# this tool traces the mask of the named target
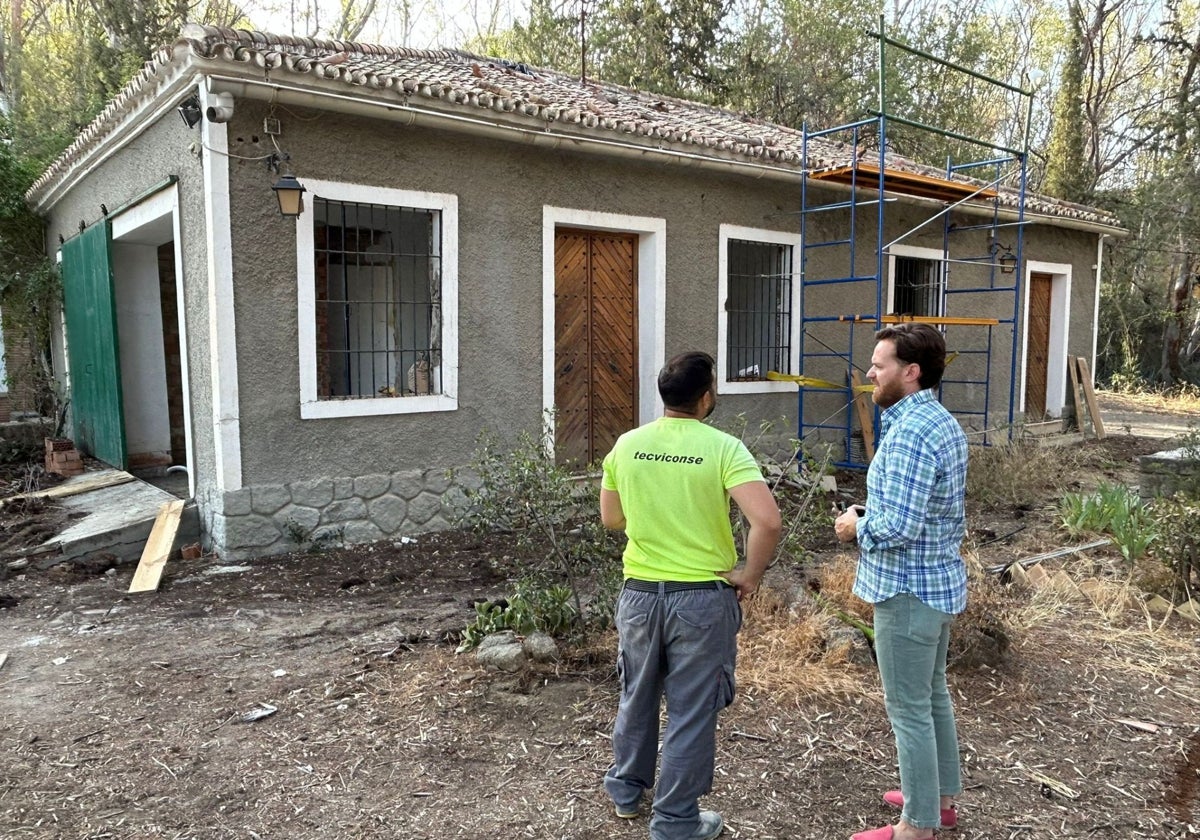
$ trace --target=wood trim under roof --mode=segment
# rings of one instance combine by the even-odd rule
[[[913,196],[949,201],[957,201],[970,197],[982,199],[992,199],[998,196],[997,190],[988,187],[982,188],[977,183],[954,181],[945,178],[895,169],[888,168],[884,170],[884,191]],[[878,184],[879,166],[860,162],[856,165],[851,165],[809,172],[809,177],[817,180],[847,185],[855,184],[859,189],[872,189]]]

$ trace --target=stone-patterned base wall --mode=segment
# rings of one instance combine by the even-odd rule
[[[1148,500],[1158,496],[1168,496],[1180,490],[1190,490],[1200,487],[1200,461],[1197,457],[1197,453],[1186,447],[1139,457],[1141,480],[1139,491],[1141,498]]]
[[[0,460],[10,460],[15,461],[41,458],[44,452],[44,441],[53,431],[51,424],[47,420],[37,419],[0,422]]]
[[[473,476],[465,471],[450,475],[443,468],[395,473],[321,479],[284,485],[258,485],[224,493],[205,514],[205,544],[225,559],[236,560],[300,550],[313,545],[354,545],[407,535],[449,529],[465,502],[464,488],[473,486]]]

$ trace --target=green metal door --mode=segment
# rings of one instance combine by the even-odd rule
[[[63,244],[62,253],[63,289],[71,388],[71,405],[75,443],[80,450],[113,466],[124,469],[127,462],[111,251],[111,232],[106,219],[102,219]]]

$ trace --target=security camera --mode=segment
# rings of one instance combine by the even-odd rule
[[[210,103],[206,109],[206,119],[213,123],[225,123],[230,121],[233,116],[234,99],[230,93],[224,92],[216,94],[210,98]]]

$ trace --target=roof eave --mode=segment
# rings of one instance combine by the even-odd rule
[[[385,116],[414,125],[512,141],[516,139],[541,146],[574,148],[603,154],[655,158],[697,165],[714,165],[728,172],[731,167],[756,177],[774,177],[797,181],[802,175],[800,160],[772,160],[765,151],[762,160],[735,150],[606,130],[601,131],[568,123],[551,121],[515,110],[477,108],[468,110],[455,103],[399,94],[393,88],[347,88],[346,83],[333,79],[306,79],[302,85],[281,78],[263,79],[260,74],[238,72],[240,67],[227,65],[207,76],[213,90],[241,97],[323,109],[375,118]]]
[[[103,113],[85,129],[76,142],[81,146],[73,156],[70,147],[38,178],[25,194],[26,202],[36,214],[42,215],[80,180],[155,124],[163,114],[177,107],[178,100],[198,83],[196,73],[190,62],[184,60],[162,65],[166,73],[154,88],[123,113],[115,113],[106,119]],[[89,145],[92,137],[97,139]]]
[[[82,178],[136,138],[177,103],[187,90],[203,81],[214,91],[249,98],[399,120],[416,125],[511,141],[515,139],[551,149],[568,148],[595,154],[699,167],[706,170],[795,183],[802,177],[802,165],[796,156],[762,146],[749,153],[726,141],[685,142],[552,120],[517,108],[464,108],[460,103],[416,94],[397,87],[377,85],[348,85],[343,78],[305,75],[302,81],[289,80],[287,71],[278,67],[266,68],[259,63],[201,57],[185,45],[180,44],[144,70],[144,84],[121,95],[81,135],[73,146],[41,176],[25,196],[37,213],[44,213]],[[1129,232],[1107,222],[1032,212],[1027,207],[1025,217],[1030,224],[1040,224],[1122,237]],[[899,194],[905,204],[942,204],[939,200]],[[993,206],[962,204],[958,208],[974,214],[994,211]],[[1017,209],[1001,206],[1000,213],[1009,220],[1017,220]],[[824,184],[836,190],[850,190],[850,185]]]

